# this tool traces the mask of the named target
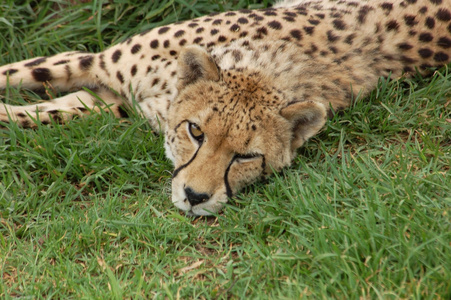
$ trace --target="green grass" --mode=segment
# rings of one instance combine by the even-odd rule
[[[148,123],[137,115],[125,120],[118,120],[105,113],[75,120],[65,125],[40,126],[35,130],[23,130],[12,124],[0,131],[0,298],[49,298],[78,299],[82,298],[233,299],[364,298],[396,299],[400,298],[447,299],[451,298],[451,143],[451,75],[443,69],[433,77],[381,82],[378,89],[343,114],[330,121],[326,129],[301,149],[293,166],[246,189],[217,217],[193,219],[182,216],[170,202],[171,164],[164,158],[163,137],[152,134]],[[73,49],[98,51],[132,34],[148,28],[214,11],[243,7],[261,7],[265,5],[236,1],[223,4],[219,1],[198,0],[192,9],[184,8],[185,1],[127,1],[92,2],[60,9],[56,1],[22,1],[4,0],[0,6],[0,64]],[[35,98],[34,94],[11,88],[0,95],[3,102],[24,103]]]

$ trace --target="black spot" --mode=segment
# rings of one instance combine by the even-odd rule
[[[159,40],[153,40],[150,42],[150,46],[153,50],[154,49],[158,48],[159,44]],[[139,49],[142,47],[139,47],[138,52],[139,50]]]
[[[242,38],[247,36],[248,34],[248,32],[246,31],[244,31],[240,33],[239,37]]]
[[[151,57],[151,60],[154,61],[160,58],[162,56],[158,55],[155,55]]]
[[[432,65],[426,63],[421,65],[420,64],[420,69],[424,70],[432,68]]]
[[[356,35],[353,33],[349,35],[345,38],[344,42],[350,45],[352,45],[354,39]]]
[[[123,84],[124,83],[124,79],[122,73],[119,71],[117,71],[116,76],[119,81]]]
[[[224,15],[226,16],[234,16],[237,14],[233,12],[229,12]]]
[[[167,30],[168,32],[170,28],[168,27],[163,27],[158,30],[158,34],[163,34],[167,32]]]
[[[106,64],[104,60],[104,54],[101,54],[99,57],[99,65],[102,70],[106,70]]]
[[[335,42],[341,37],[336,35],[335,35],[332,30],[328,30],[330,31],[327,31],[327,37],[330,42]]]
[[[336,19],[342,18],[343,16],[343,14],[339,12],[332,11],[330,14],[330,17]]]
[[[265,27],[261,27],[259,28],[258,28],[256,32],[257,32],[258,36],[267,35],[268,33],[267,29]]]
[[[196,23],[191,23],[187,25],[189,26],[187,27],[194,28],[200,26]]]
[[[433,18],[429,17],[427,17],[425,23],[426,27],[430,28],[428,29],[433,29],[435,26],[435,20]]]
[[[59,61],[53,64],[53,65],[57,66],[55,65],[60,65],[69,63],[71,61],[69,60],[63,60]]]
[[[249,22],[247,18],[242,17],[238,19],[237,22],[241,24],[247,24]]]
[[[449,10],[442,8],[441,9],[440,8],[436,14],[437,19],[444,22],[447,22],[451,20],[451,12]]]
[[[393,20],[392,20],[386,23],[386,31],[398,31],[399,27],[399,25],[397,21]]]
[[[123,53],[119,50],[117,50],[113,53],[112,58],[113,63],[117,63],[117,62],[120,58],[122,54]]]
[[[429,9],[425,6],[423,6],[419,11],[420,14],[425,14],[428,10]]]
[[[134,76],[136,75],[137,71],[137,65],[133,65],[131,69],[131,75]]]
[[[336,28],[338,30],[344,30],[346,29],[346,25],[343,21],[339,19],[336,19],[332,21],[334,28]]]
[[[171,50],[170,53],[171,56],[176,56],[177,54],[177,52],[173,50]]]
[[[288,22],[292,22],[291,23],[295,22],[295,19],[292,17],[284,16],[286,17],[283,17],[284,20]]]
[[[329,49],[332,53],[336,54],[338,51],[339,50],[335,47],[329,47]]]
[[[440,62],[440,63],[447,62],[449,58],[448,54],[447,54],[443,52],[438,52],[433,56],[435,57],[433,57],[435,61]]]
[[[268,23],[268,26],[273,29],[278,30],[282,29],[282,24],[280,22],[276,21],[272,21]]]
[[[11,75],[19,71],[16,69],[9,69],[5,71],[1,74],[6,75]]]
[[[217,19],[211,23],[214,25],[219,25],[223,22],[222,21],[221,19]]]
[[[442,48],[450,48],[451,46],[451,39],[450,39],[446,37],[442,37],[437,41],[437,45]]]
[[[315,25],[315,26],[319,24],[321,22],[319,20],[315,20],[309,19],[308,21],[311,25]]]
[[[153,81],[151,86],[153,87],[158,84],[160,80],[158,79],[160,78],[155,78]]]
[[[414,47],[408,43],[399,43],[398,46],[399,49],[402,50],[408,50]]]
[[[202,33],[205,29],[202,27],[200,27],[196,29],[196,33]]]
[[[218,29],[214,29],[210,31],[210,33],[212,36],[217,34],[218,32],[219,34],[219,30]]]
[[[44,57],[41,58],[39,58],[25,64],[23,65],[26,67],[32,67],[37,66],[43,63],[48,59]]]
[[[204,39],[202,37],[198,37],[194,39],[193,42],[193,43],[198,44]]]
[[[93,61],[93,56],[88,56],[80,58],[80,62],[79,65],[81,70],[85,71],[90,69],[92,65]]]
[[[410,27],[414,26],[414,25],[418,24],[418,21],[415,20],[416,16],[412,15],[405,15],[404,18],[405,24]]]
[[[264,15],[267,16],[277,16],[277,13],[273,11],[269,10],[268,10],[264,12]]]
[[[421,57],[426,59],[427,58],[431,57],[432,56],[434,52],[431,50],[427,48],[421,48],[423,49],[419,49],[418,52]]]
[[[260,21],[264,19],[265,18],[254,13],[251,14],[247,16],[250,18],[252,18],[256,21]]]
[[[442,0],[429,0],[430,2],[436,5],[438,5],[442,4]]]
[[[226,37],[222,35],[218,37],[218,42],[225,42],[227,39],[227,37]]]
[[[366,21],[367,14],[372,10],[373,10],[373,8],[367,5],[365,5],[361,7],[358,12],[358,18],[357,16],[358,21],[362,24]]]
[[[170,41],[169,40],[165,40],[163,44],[164,48],[168,48],[170,45]]]
[[[257,28],[257,32],[256,33],[252,38],[258,40],[263,38],[263,36],[268,34],[268,30],[264,27],[259,27],[261,28]]]
[[[402,62],[406,63],[411,64],[416,62],[416,60],[407,56],[402,55],[400,58]]]
[[[257,128],[255,124],[254,123],[251,127],[253,131],[254,129],[254,132]]]
[[[51,81],[53,78],[51,73],[49,69],[45,68],[37,68],[33,70],[31,72],[34,79],[39,82],[44,82]]]
[[[429,33],[421,33],[419,36],[419,41],[424,42],[429,42],[433,40],[433,36]]]
[[[311,35],[313,34],[315,27],[309,26],[304,26],[304,31],[305,29],[306,34]]]
[[[394,4],[390,3],[385,2],[387,3],[382,3],[381,6],[384,10],[390,11],[393,9],[393,5]]]
[[[300,30],[298,30],[294,29],[296,30],[291,30],[290,33],[291,36],[297,40],[301,40],[302,38],[302,34]]]
[[[177,31],[174,35],[174,37],[178,38],[184,35],[185,33],[185,31],[184,30],[181,30]]]

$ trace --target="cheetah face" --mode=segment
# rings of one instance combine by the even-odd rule
[[[172,202],[180,209],[192,215],[207,215],[218,212],[232,195],[261,176],[289,165],[297,149],[311,136],[317,133],[326,121],[326,110],[323,104],[311,102],[301,102],[287,105],[286,96],[271,85],[269,80],[256,71],[238,70],[219,71],[213,59],[203,50],[196,46],[189,46],[182,52],[178,62],[178,84],[179,94],[169,108],[165,147],[168,157],[173,160],[175,167],[172,183]]]

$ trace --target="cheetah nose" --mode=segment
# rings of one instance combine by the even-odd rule
[[[197,204],[203,203],[209,200],[210,196],[208,194],[204,193],[199,193],[195,192],[192,188],[188,187],[187,186],[184,190],[187,198],[189,202],[192,206],[199,205]]]

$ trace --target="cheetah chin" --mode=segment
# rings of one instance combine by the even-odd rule
[[[416,72],[428,75],[432,69],[451,63],[451,0],[361,0],[285,0],[268,9],[224,12],[153,29],[130,38],[100,53],[65,52],[49,57],[40,57],[0,67],[0,90],[10,86],[39,90],[49,84],[58,91],[71,93],[53,100],[26,106],[1,105],[0,122],[15,122],[24,127],[36,127],[36,119],[43,123],[66,122],[75,116],[105,109],[121,118],[124,105],[137,105],[155,130],[164,132],[166,154],[173,163],[172,200],[175,206],[190,215],[205,215],[218,213],[227,201],[243,187],[266,175],[290,165],[299,147],[322,129],[328,118],[338,111],[349,107],[354,99],[360,98],[376,87],[380,77],[396,78]]]

